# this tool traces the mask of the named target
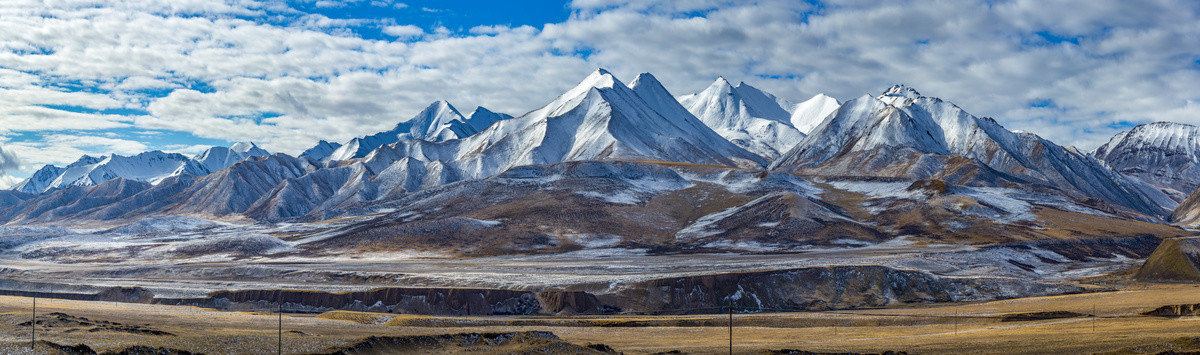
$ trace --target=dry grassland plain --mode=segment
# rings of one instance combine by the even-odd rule
[[[822,352],[880,353],[887,350],[937,354],[966,353],[1157,353],[1165,351],[1200,351],[1200,316],[1165,317],[1141,315],[1164,305],[1200,304],[1200,285],[1125,283],[1116,291],[962,304],[910,305],[896,308],[829,312],[734,314],[734,352],[752,354],[787,349]],[[686,353],[727,353],[729,344],[728,315],[532,317],[528,316],[442,317],[352,312],[331,312],[318,315],[287,314],[283,318],[284,353],[320,353],[355,343],[366,337],[528,331],[550,331],[566,342],[582,345],[603,344],[625,354],[648,354],[676,350]],[[272,313],[227,312],[191,307],[46,299],[38,299],[39,338],[63,345],[85,344],[98,351],[120,349],[135,345],[180,349],[211,354],[274,353],[277,347],[278,317]],[[0,296],[0,353],[44,353],[47,347],[30,352],[28,319],[32,298]],[[1049,312],[1066,314],[1065,318],[1007,321],[1004,317]]]

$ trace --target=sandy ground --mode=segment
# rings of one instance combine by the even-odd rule
[[[1172,343],[1183,337],[1200,338],[1200,317],[1163,318],[1137,315],[1163,305],[1200,303],[1200,285],[1170,285],[1132,284],[1122,291],[1007,300],[994,302],[819,313],[735,314],[734,345],[735,353],[756,353],[765,350],[793,349],[835,352],[875,352],[899,350],[917,353],[1092,353],[1134,349],[1149,352],[1187,348]],[[354,321],[327,319],[311,315],[287,315],[283,316],[285,353],[310,353],[350,344],[370,335],[406,335],[527,330],[546,330],[576,344],[603,343],[628,354],[644,354],[677,349],[689,353],[720,353],[728,351],[727,315],[532,317],[400,317],[407,321],[382,324],[396,315],[386,315]],[[85,343],[97,349],[115,349],[131,345],[163,346],[215,354],[271,353],[277,349],[277,315],[218,311],[191,307],[38,299],[38,312],[46,320],[55,311],[90,324],[63,322],[39,326],[39,338],[62,344]],[[0,297],[0,354],[28,351],[29,327],[20,324],[28,321],[32,298]],[[1094,306],[1098,316],[1021,322],[1001,322],[997,316],[1013,313],[1064,311],[1091,314]],[[100,323],[119,326],[92,330]],[[150,331],[165,332],[172,335],[153,335]]]

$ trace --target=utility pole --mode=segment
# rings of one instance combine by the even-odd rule
[[[733,353],[733,309],[732,298],[730,298],[728,302],[729,310],[729,316],[728,320],[729,330],[729,354],[732,355]]]
[[[277,354],[282,355],[282,305],[281,301],[278,305],[278,343]]]
[[[1096,329],[1096,323],[1098,316],[1096,310],[1096,306],[1097,305],[1093,304],[1092,316],[1093,320],[1092,328],[1092,332],[1095,333]]]
[[[33,298],[33,302],[31,318],[31,341],[30,345],[31,349],[34,349],[36,342],[36,304],[37,298],[35,295]]]
[[[838,328],[839,324],[838,313],[832,313],[831,317],[833,321],[832,322],[833,331],[834,337],[838,337]]]
[[[954,315],[954,330],[956,337],[958,334],[958,324],[959,320],[958,317],[959,313],[956,311]]]

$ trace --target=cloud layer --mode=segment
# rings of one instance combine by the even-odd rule
[[[399,18],[332,18],[275,0],[171,1],[16,0],[0,6],[0,134],[11,152],[26,158],[25,174],[43,163],[67,163],[82,154],[168,148],[143,142],[133,135],[101,136],[87,132],[118,129],[182,131],[198,137],[230,141],[254,140],[270,150],[296,153],[321,139],[340,141],[388,128],[436,99],[447,99],[466,112],[477,105],[518,115],[551,100],[596,67],[605,67],[627,80],[640,72],[654,72],[676,95],[700,90],[719,75],[747,82],[795,102],[820,92],[844,99],[903,83],[958,104],[976,115],[993,117],[1010,128],[1034,132],[1063,144],[1091,149],[1128,125],[1162,120],[1200,124],[1200,5],[1192,1],[947,1],[828,2],[772,1],[574,1],[569,20],[537,27],[488,24],[461,30],[416,27]],[[406,8],[394,1],[323,1],[306,5],[324,8],[363,6]],[[21,139],[33,131],[39,139]]]

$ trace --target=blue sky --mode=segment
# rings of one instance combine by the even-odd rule
[[[482,25],[500,25],[513,27],[528,26],[540,27],[544,24],[565,21],[571,14],[568,1],[556,1],[535,0],[521,2],[517,5],[503,1],[414,1],[378,2],[365,1],[354,3],[294,3],[293,8],[308,13],[320,14],[333,19],[393,19],[398,24],[417,26],[431,32],[437,28],[443,27],[455,32],[464,33],[471,28]],[[365,25],[354,28],[356,34],[364,38],[387,40],[393,39],[375,26]]]
[[[132,154],[151,149],[196,153],[208,146],[251,140],[272,151],[294,154],[320,140],[339,141],[387,129],[435,100],[446,99],[465,113],[480,105],[515,116],[541,106],[600,66],[629,81],[639,72],[653,72],[676,96],[701,90],[718,76],[749,83],[796,103],[821,92],[843,100],[901,83],[956,103],[976,115],[993,117],[1010,129],[1034,132],[1062,144],[1093,149],[1119,130],[1152,121],[1200,122],[1200,4],[1181,0],[1132,2],[1112,0],[1047,2],[1028,0],[896,1],[853,1],[591,0],[500,2],[490,1],[316,0],[64,1],[13,0],[0,3],[0,185],[11,185],[45,164],[65,165],[83,155]]]

